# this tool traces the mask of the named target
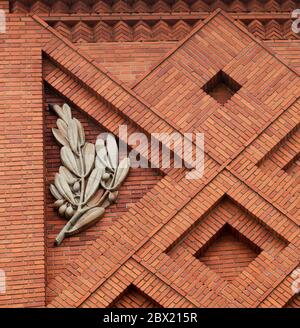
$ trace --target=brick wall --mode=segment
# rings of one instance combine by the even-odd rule
[[[292,295],[290,274],[299,264],[299,205],[298,170],[299,75],[275,57],[273,53],[222,12],[216,12],[187,39],[180,43],[158,64],[159,57],[165,53],[168,44],[150,45],[153,52],[145,61],[147,44],[136,45],[137,56],[129,46],[103,45],[81,45],[82,54],[75,45],[65,40],[39,18],[15,14],[9,17],[7,35],[0,35],[1,127],[0,188],[2,196],[0,210],[0,268],[7,272],[8,293],[0,295],[0,306],[67,306],[90,307],[158,305],[165,307],[270,307],[299,306],[298,298]],[[160,132],[206,131],[205,175],[201,180],[191,181],[184,178],[185,170],[166,170],[166,176],[162,177],[152,170],[132,170],[121,191],[120,200],[97,225],[78,236],[68,240],[59,248],[54,248],[51,241],[64,223],[53,210],[48,188],[59,165],[59,149],[49,131],[57,118],[45,108],[48,101],[76,103],[75,115],[83,122],[87,130],[88,140],[93,141],[103,127],[116,133],[117,122],[129,122],[131,131]],[[225,105],[219,103],[203,88],[221,69],[242,87]],[[113,79],[114,74],[126,82],[127,86]],[[157,62],[156,66],[145,76],[144,71]],[[118,73],[116,64],[123,62],[124,66]],[[44,7],[40,4],[35,6],[34,11],[41,11]],[[43,91],[43,79],[47,82]]]
[[[78,48],[93,58],[98,63],[102,65],[115,77],[131,86],[136,80],[140,78],[155,64],[161,59],[166,52],[176,45],[176,42],[135,42],[125,43],[119,42],[121,43],[82,43],[78,45]]]
[[[0,126],[1,131],[0,144],[0,190],[1,194],[0,219],[0,268],[6,271],[7,294],[0,294],[0,306],[45,306],[45,270],[44,233],[44,165],[43,156],[44,148],[42,136],[43,132],[43,119],[42,110],[43,106],[42,67],[42,60],[41,51],[37,45],[33,46],[42,33],[40,27],[33,23],[30,18],[22,18],[12,19],[8,17],[7,22],[7,32],[0,35],[0,81],[1,85],[0,92]],[[26,34],[27,29],[32,32]]]
[[[45,89],[45,103],[44,107],[45,123],[45,155],[46,189],[46,242],[47,246],[46,250],[47,260],[46,266],[47,270],[47,282],[49,283],[56,276],[71,262],[90,245],[96,239],[100,237],[107,228],[116,222],[121,215],[125,212],[157,183],[162,177],[160,172],[153,169],[145,169],[139,168],[135,169],[131,169],[130,173],[120,190],[118,203],[107,208],[104,218],[94,226],[79,235],[65,240],[63,244],[59,247],[53,247],[53,241],[65,223],[65,220],[60,218],[57,213],[53,208],[53,198],[49,190],[49,186],[54,180],[54,176],[58,171],[61,161],[59,153],[60,147],[56,142],[51,132],[51,128],[56,126],[57,116],[46,107],[48,103],[64,104],[64,100],[47,87]],[[99,125],[85,114],[74,108],[73,115],[83,124],[86,134],[86,141],[95,143],[97,136],[101,133],[106,131]]]

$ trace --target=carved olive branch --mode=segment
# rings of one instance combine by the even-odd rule
[[[63,165],[59,168],[59,172],[55,177],[54,183],[49,187],[52,194],[56,199],[54,206],[58,209],[59,215],[69,220],[55,239],[55,245],[60,245],[65,237],[71,236],[84,230],[95,223],[103,217],[105,210],[111,203],[116,202],[118,194],[117,190],[125,179],[128,174],[130,166],[129,158],[125,158],[119,162],[119,154],[116,140],[113,135],[108,134],[106,140],[101,139],[97,139],[96,145],[85,142],[85,135],[83,127],[77,119],[72,117],[71,109],[66,103],[62,107],[55,105],[49,105],[50,109],[54,110],[59,118],[57,121],[57,128],[51,129],[56,140],[63,146],[61,150],[61,158]]]

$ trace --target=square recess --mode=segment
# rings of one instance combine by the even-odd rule
[[[202,89],[209,95],[222,105],[224,105],[227,101],[231,99],[233,95],[241,89],[241,85],[240,85],[228,75],[222,71],[220,71],[204,85]]]
[[[232,281],[261,253],[261,249],[237,230],[227,223],[194,255],[194,256],[213,270],[219,274],[227,281]]]

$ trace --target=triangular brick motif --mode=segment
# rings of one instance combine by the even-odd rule
[[[101,21],[95,25],[94,28],[94,38],[96,42],[107,41],[111,41],[112,39],[112,29],[109,25],[102,21]]]
[[[31,12],[33,13],[40,14],[45,13],[49,13],[50,11],[49,5],[48,7],[43,1],[36,1],[31,7]]]
[[[110,7],[106,1],[102,0],[98,0],[98,2],[97,0],[93,6],[93,11],[95,11],[97,13],[109,13],[111,8]]]
[[[259,12],[264,10],[264,7],[262,3],[260,2],[262,1],[256,0],[253,0],[249,1],[248,9],[249,7],[250,11]]]
[[[73,42],[79,42],[77,43],[84,42],[91,42],[93,39],[93,33],[91,27],[86,24],[83,22],[78,22],[72,29],[72,38]]]
[[[182,20],[180,20],[172,27],[172,31],[173,39],[175,40],[179,40],[183,38],[190,32],[191,28],[187,23]]]
[[[291,20],[287,20],[287,21],[283,23],[282,28],[283,38],[294,40],[299,39],[299,35],[295,34],[291,28],[293,21]]]
[[[143,0],[138,0],[134,2],[133,7],[133,12],[144,13],[150,12],[150,8],[147,3]]]
[[[291,0],[287,0],[282,2],[281,9],[284,11],[290,12],[296,9],[297,9],[297,5],[296,5],[295,1]]]
[[[122,21],[119,21],[113,28],[113,36],[115,41],[126,42],[131,41],[133,37],[133,34],[132,27]]]
[[[228,8],[227,4],[223,1],[221,0],[215,0],[211,5],[210,9],[213,11],[214,10],[218,9],[222,9],[226,11]]]
[[[265,27],[262,23],[261,21],[257,20],[253,20],[248,26],[249,31],[256,37],[258,37],[260,39],[265,39]]]
[[[277,20],[271,20],[266,24],[265,29],[266,27],[266,39],[282,39],[282,31],[281,26]]]
[[[187,12],[189,11],[189,7],[187,3],[183,0],[176,0],[172,8],[173,11],[176,12]]]
[[[193,11],[204,11],[204,12],[209,10],[209,7],[207,3],[203,0],[197,0],[192,4],[191,9]]]
[[[55,29],[64,37],[70,40],[72,39],[72,37],[71,28],[62,22],[57,22],[54,26]]]
[[[171,30],[168,24],[164,21],[159,20],[154,26],[153,29],[153,37],[158,40],[162,40],[161,41],[170,39],[171,31]]]
[[[166,2],[162,0],[158,0],[153,3],[152,10],[154,12],[170,12],[171,8],[169,6]]]
[[[268,0],[265,4],[265,10],[267,11],[276,12],[281,10],[280,5],[277,0]]]
[[[23,2],[19,1],[14,1],[11,8],[12,13],[26,13],[30,10],[29,9]]]
[[[148,41],[152,39],[152,32],[149,26],[145,22],[141,21],[134,26],[134,39],[138,41]]]
[[[235,0],[231,3],[230,8],[230,10],[234,12],[241,12],[246,11],[246,8],[245,3],[240,0]]]
[[[84,1],[80,0],[76,0],[71,7],[71,12],[74,13],[88,13],[90,12],[90,8],[88,4]]]
[[[118,12],[123,13],[127,13],[131,11],[131,9],[127,1],[121,0],[117,0],[112,7],[112,11],[117,13]]]
[[[60,0],[57,1],[56,0],[51,8],[51,12],[58,13],[69,13],[69,7],[64,1]]]

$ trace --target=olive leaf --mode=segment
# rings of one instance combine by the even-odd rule
[[[54,197],[55,198],[58,200],[62,200],[63,198],[63,197],[59,192],[56,187],[52,184],[50,186],[50,191],[51,193]]]
[[[65,105],[64,103],[62,109],[67,119],[67,121],[68,121],[72,120],[72,116],[71,109],[69,105],[65,103]]]
[[[74,184],[77,180],[77,178],[73,176],[73,175],[66,167],[62,166],[60,166],[59,171],[60,174],[64,176],[69,185],[70,185]]]
[[[71,171],[75,174],[75,175],[80,176],[80,172],[79,170],[77,161],[72,151],[68,146],[64,146],[61,150],[61,155],[62,163]]]
[[[111,189],[113,191],[114,191],[119,188],[119,187],[123,182],[127,176],[129,172],[130,168],[130,162],[129,158],[124,158],[120,163],[117,169],[115,174],[115,178],[114,183]]]
[[[99,187],[101,179],[103,172],[103,170],[99,168],[94,168],[94,169],[91,173],[89,178],[88,181],[85,193],[85,202],[88,202],[92,196],[93,196]]]
[[[68,146],[69,144],[67,140],[64,135],[63,135],[59,129],[53,128],[52,127],[52,132],[55,138],[60,144],[64,146]]]
[[[95,147],[94,145],[90,143],[86,143],[82,149],[85,166],[85,176],[87,176],[90,172],[94,165],[95,159]]]
[[[111,166],[113,169],[116,169],[118,165],[119,155],[117,143],[115,138],[112,134],[108,134],[107,137],[106,142],[108,154],[108,158]]]
[[[87,203],[87,205],[91,207],[96,206],[98,205],[101,200],[104,193],[104,190],[102,189],[98,189],[94,195]]]
[[[68,121],[68,116],[65,112],[59,105],[55,104],[51,105],[49,105],[49,108],[53,109],[58,116],[67,123]]]
[[[102,218],[106,210],[102,207],[97,207],[90,210],[81,216],[79,220],[69,229],[66,231],[65,235],[67,236],[71,236],[80,232],[88,228],[89,227],[94,224]]]
[[[96,151],[97,155],[96,164],[97,167],[101,167],[101,164],[103,167],[107,167],[111,169],[111,166],[107,156],[107,150],[105,146],[104,140],[103,140],[99,138],[96,142]]]
[[[79,122],[76,118],[72,119],[76,122],[78,131],[79,144],[81,147],[84,146],[85,142],[85,134],[84,129],[80,121]]]
[[[66,122],[61,119],[58,119],[57,122],[57,126],[62,135],[67,139],[68,137],[68,131],[67,133],[68,126]]]
[[[67,129],[68,134],[68,138],[71,148],[75,154],[78,150],[78,138],[79,140],[78,133],[78,128],[76,123],[72,118],[69,122],[68,127],[68,131]]]
[[[55,186],[60,194],[69,202],[75,205],[76,203],[72,192],[66,180],[63,175],[57,173],[55,176]]]

